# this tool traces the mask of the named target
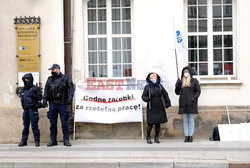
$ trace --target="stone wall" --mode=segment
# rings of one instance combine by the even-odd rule
[[[114,138],[119,139],[139,139],[142,137],[141,130],[141,123],[137,123],[107,124],[78,123],[76,123],[76,139],[110,139]],[[213,129],[217,124],[226,124],[228,123],[227,119],[226,108],[222,106],[217,106],[213,107],[209,106],[209,107],[199,107],[199,113],[196,117],[196,130],[194,135],[196,139],[207,139],[211,137]],[[22,126],[22,109],[0,109],[0,116],[1,120],[0,125],[0,143],[14,143],[19,142],[21,138]],[[160,138],[173,139],[183,139],[182,119],[182,115],[177,114],[178,107],[172,107],[167,110],[168,123],[162,124],[162,128],[160,134]],[[250,106],[230,106],[229,109],[232,124],[236,124],[250,120]],[[40,116],[39,126],[41,134],[41,142],[47,142],[50,140],[49,135],[49,122],[47,118],[47,114],[45,109],[41,109],[43,110],[39,110]],[[58,124],[58,141],[62,141],[62,136],[60,122]],[[33,136],[31,128],[30,131],[29,142],[33,142]],[[146,126],[144,122],[144,135]],[[144,120],[145,122],[145,110],[144,108]],[[152,132],[152,137],[154,134],[154,129]]]
[[[13,109],[0,109],[0,116],[1,120],[0,125],[0,143],[15,143],[20,141],[23,127],[22,114],[22,109],[18,109],[17,108]],[[39,122],[39,126],[41,137],[41,142],[48,142],[50,139],[49,132],[49,125],[50,127],[49,121],[47,118],[47,110],[43,109],[44,110],[39,110],[39,118],[40,118]],[[61,131],[60,122],[58,124],[58,141],[62,140],[62,135]],[[30,125],[29,137],[28,142],[34,142],[34,140],[32,130]]]
[[[134,123],[118,124],[108,125],[98,124],[80,123],[76,123],[76,137],[77,139],[81,138],[85,139],[98,138],[96,139],[103,138],[141,138],[141,123]],[[199,107],[199,113],[196,117],[196,125],[195,138],[200,139],[207,139],[211,137],[213,129],[218,124],[227,124],[228,122],[227,118],[226,107],[220,106],[213,107]],[[167,110],[168,123],[162,124],[161,128],[160,137],[170,139],[176,139],[183,138],[182,119],[182,115],[178,115],[178,107],[172,107]],[[230,106],[229,111],[231,119],[231,123],[235,124],[248,121],[250,118],[250,106]],[[145,127],[146,129],[145,120],[145,108],[144,111],[144,136],[145,134]],[[154,134],[154,129],[152,132],[152,137]]]

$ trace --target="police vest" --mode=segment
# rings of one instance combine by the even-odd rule
[[[63,74],[60,78],[52,80],[54,79],[50,78],[48,90],[48,99],[51,100],[64,100],[67,96],[67,92],[66,77],[64,77]]]

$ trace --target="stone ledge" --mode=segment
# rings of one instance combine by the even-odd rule
[[[226,106],[199,106],[199,112],[226,112]],[[230,112],[250,112],[250,106],[228,106],[229,113]],[[177,112],[178,110],[178,106],[173,106],[168,109],[167,108],[167,112]],[[143,109],[146,110],[146,108]]]

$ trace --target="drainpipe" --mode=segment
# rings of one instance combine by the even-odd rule
[[[73,0],[63,0],[63,4],[64,24],[64,52],[65,74],[70,76],[71,78],[72,76],[72,37],[72,4]],[[68,122],[69,126],[69,131],[72,135],[73,133],[74,126],[73,113],[73,106],[69,105],[68,108],[69,114],[69,118]]]
[[[64,9],[64,45],[65,69],[65,74],[66,74],[72,77],[72,40],[72,9],[72,1],[70,0],[65,0],[63,1]]]

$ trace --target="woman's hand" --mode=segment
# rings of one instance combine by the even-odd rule
[[[178,77],[176,84],[175,85],[178,89],[180,86],[181,88],[182,82]]]

